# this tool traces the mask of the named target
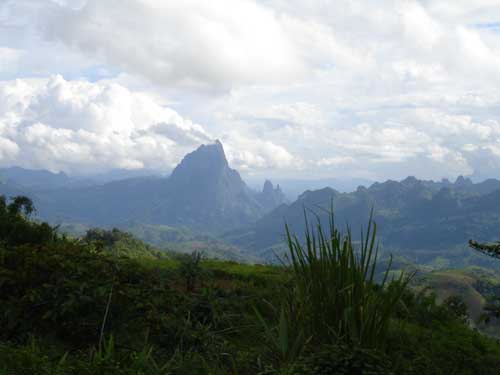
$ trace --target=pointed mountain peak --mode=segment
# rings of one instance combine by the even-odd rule
[[[203,144],[196,150],[186,156],[186,157],[193,154],[199,154],[205,157],[209,157],[220,161],[227,165],[228,164],[222,143],[217,139],[214,143],[205,145]]]
[[[171,177],[174,179],[181,178],[181,176],[187,177],[188,175],[193,177],[197,174],[217,174],[224,170],[229,168],[228,162],[226,158],[222,144],[218,139],[215,143],[206,145],[204,144],[198,147],[195,151],[188,153],[176,167],[172,173]]]
[[[270,180],[266,179],[261,193],[258,194],[258,199],[263,206],[264,206],[267,211],[269,211],[286,202],[286,198],[279,185],[275,188],[273,184]]]
[[[270,194],[274,191],[274,187],[271,181],[267,179],[266,179],[264,183],[262,192],[265,194]]]
[[[407,184],[414,184],[418,182],[417,178],[414,176],[409,176],[407,177],[403,180],[400,182]]]
[[[465,178],[465,177],[461,175],[459,176],[458,176],[455,182],[455,185],[463,186],[466,185],[471,185],[473,184],[470,178]]]

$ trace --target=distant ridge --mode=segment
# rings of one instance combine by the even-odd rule
[[[79,223],[105,226],[122,224],[132,220],[149,224],[158,224],[195,229],[202,232],[222,232],[233,228],[250,224],[285,201],[280,187],[274,188],[271,182],[266,182],[263,192],[255,192],[246,185],[237,171],[229,166],[222,143],[216,139],[215,143],[202,145],[184,157],[168,178],[154,177],[137,177],[90,186],[83,184],[79,187],[73,183],[70,188],[63,183],[68,177],[63,174],[55,174],[45,171],[22,171],[26,175],[46,176],[46,184],[31,184],[30,192],[36,193],[36,203],[43,218],[55,223]],[[52,184],[50,189],[48,183],[56,178],[62,179],[60,184]]]
[[[331,188],[304,191],[296,201],[290,204],[283,204],[260,219],[249,227],[226,234],[225,239],[238,246],[258,252],[264,258],[274,258],[273,248],[283,243],[284,235],[284,222],[288,224],[292,231],[300,236],[304,233],[304,209],[308,212],[314,212],[324,224],[328,225],[328,212],[333,204],[336,222],[346,230],[346,222],[352,228],[354,238],[359,238],[359,228],[366,226],[371,209],[374,208],[374,218],[378,225],[379,238],[384,248],[403,250],[398,254],[411,254],[411,257],[434,259],[439,256],[449,257],[451,262],[460,262],[460,256],[448,253],[452,247],[467,247],[467,239],[475,237],[487,241],[497,240],[500,235],[500,181],[492,179],[474,184],[470,179],[459,176],[454,183],[446,180],[438,182],[421,180],[411,176],[399,181],[390,180],[380,183],[375,183],[368,187],[359,186],[356,191],[349,193],[341,193]]]
[[[475,184],[468,177],[459,176],[454,182],[444,179],[440,181],[419,180],[412,175],[400,181],[389,180],[374,183],[367,187],[361,186],[347,194],[329,187],[303,191],[293,203],[287,201],[280,186],[266,179],[260,192],[250,189],[237,171],[229,165],[221,141],[201,145],[182,159],[169,177],[136,177],[90,186],[73,182],[67,186],[68,175],[11,168],[10,179],[0,180],[0,193],[8,196],[24,194],[33,198],[41,218],[56,224],[80,224],[84,226],[118,227],[126,229],[127,223],[143,223],[145,228],[160,225],[176,228],[186,228],[198,234],[210,233],[266,259],[275,256],[270,249],[283,243],[285,220],[299,236],[303,231],[303,208],[316,212],[321,220],[326,220],[325,212],[332,202],[337,221],[343,225],[347,223],[355,229],[365,225],[370,211],[374,207],[381,243],[385,249],[402,249],[413,257],[421,259],[447,255],[450,248],[466,244],[469,238],[487,241],[498,239],[500,224],[500,181],[491,179]],[[29,187],[18,184],[22,177]],[[359,236],[356,230],[352,235]]]
[[[57,173],[53,173],[46,170],[34,170],[17,167],[6,168],[0,169],[0,181],[14,185],[22,186],[26,188],[43,189],[61,187],[68,183],[70,179],[64,172]]]

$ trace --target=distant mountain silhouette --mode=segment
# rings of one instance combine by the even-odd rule
[[[11,182],[1,182],[0,180],[0,195],[1,195],[5,196],[8,200],[8,198],[20,195],[27,195],[32,197],[33,198],[35,194],[28,188],[23,187],[18,185]]]
[[[0,169],[0,181],[14,185],[22,186],[26,188],[37,189],[47,189],[61,187],[69,183],[70,179],[65,173],[61,172],[57,174],[44,170],[32,170],[19,167],[11,167],[9,168]]]
[[[163,191],[152,216],[153,222],[157,222],[194,228],[218,228],[222,229],[250,223],[260,217],[265,210],[256,198],[254,193],[248,188],[236,170],[230,168],[221,143],[217,140],[214,144],[201,146],[196,150],[186,155],[167,180]]]
[[[300,235],[304,228],[304,209],[314,212],[321,221],[327,223],[327,213],[332,203],[337,223],[346,230],[346,222],[352,228],[355,239],[359,237],[359,228],[366,225],[370,210],[374,209],[381,243],[385,249],[403,249],[407,253],[418,254],[419,259],[435,257],[454,246],[466,245],[469,238],[483,241],[498,240],[500,233],[500,180],[490,179],[477,184],[460,175],[454,182],[444,179],[440,181],[420,180],[412,176],[400,181],[389,180],[366,187],[360,185],[354,192],[344,193],[328,187],[304,192],[292,203],[287,202],[281,188],[266,180],[261,191],[251,190],[228,162],[221,143],[217,140],[214,144],[203,145],[185,156],[169,177],[137,177],[89,186],[87,181],[79,182],[61,173],[57,174],[46,171],[32,171],[16,168],[0,169],[0,194],[11,196],[22,194],[33,198],[41,218],[56,224],[81,224],[85,226],[115,226],[126,229],[130,222],[145,224],[144,229],[157,225],[189,229],[198,234],[208,233],[221,236],[224,240],[266,259],[275,258],[270,249],[284,244],[284,222],[288,223],[292,231]]]
[[[205,232],[218,232],[250,224],[285,201],[279,186],[275,189],[269,181],[261,194],[249,189],[236,170],[230,168],[221,143],[217,140],[214,144],[202,145],[194,151],[186,155],[168,178],[154,177],[143,177],[131,178],[98,185],[66,188],[57,186],[52,189],[31,189],[37,196],[35,202],[44,218],[54,222],[78,222],[95,225],[115,225],[132,220],[152,224],[161,224],[194,229]]]
[[[278,184],[275,188],[270,180],[265,180],[263,187],[262,192],[257,195],[258,200],[266,210],[271,210],[287,202],[286,197]]]
[[[454,246],[466,245],[469,238],[480,238],[487,241],[497,239],[500,235],[500,180],[489,180],[476,184],[468,179],[460,177],[453,183],[445,180],[440,182],[418,180],[414,177],[409,177],[399,182],[390,180],[382,183],[375,183],[368,188],[362,187],[351,193],[342,193],[330,188],[303,192],[295,202],[282,205],[258,220],[255,224],[226,234],[226,239],[236,245],[259,252],[265,257],[273,256],[272,252],[265,255],[266,250],[277,246],[284,241],[284,222],[288,224],[292,230],[300,236],[304,231],[304,211],[311,213],[310,220],[318,219],[328,226],[328,212],[332,206],[337,224],[346,229],[346,222],[353,230],[353,236],[359,239],[359,228],[366,225],[372,208],[378,225],[380,242],[386,248],[394,248],[412,251],[425,250],[438,252]]]

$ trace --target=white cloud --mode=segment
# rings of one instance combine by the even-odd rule
[[[223,142],[227,143],[226,150],[230,163],[236,168],[240,170],[244,173],[252,173],[258,171],[263,172],[275,169],[283,168],[284,169],[288,168],[297,169],[303,163],[299,157],[295,157],[283,147],[270,141],[242,137],[236,133],[232,133],[223,138]]]
[[[251,0],[226,0],[211,2],[194,0],[182,1],[134,1],[130,0],[112,1],[88,0],[82,8],[77,10],[62,7],[47,13],[48,22],[43,24],[45,37],[62,42],[121,69],[141,75],[155,82],[195,87],[224,88],[239,83],[282,81],[299,74],[304,68],[291,41],[273,11]]]
[[[106,164],[131,168],[172,165],[185,151],[211,137],[223,139],[232,164],[246,173],[319,176],[348,175],[381,179],[414,175],[427,178],[453,177],[458,174],[493,175],[500,178],[500,108],[500,34],[495,26],[500,20],[499,0],[457,1],[270,0],[173,1],[167,0],[51,0],[8,0],[0,5],[0,78],[43,77],[60,72],[69,80],[22,80],[3,84],[0,90],[0,155],[3,162],[37,163],[41,167],[90,170]],[[184,119],[177,112],[193,119],[203,127]]]
[[[328,167],[332,166],[336,166],[348,164],[351,164],[355,162],[355,160],[353,157],[345,156],[334,156],[336,157],[323,158],[318,161],[317,164],[319,167],[323,167],[327,166]]]
[[[5,165],[17,164],[27,167],[40,167],[76,173],[93,172],[113,168],[150,168],[164,170],[172,168],[186,152],[203,142],[211,141],[211,137],[202,127],[183,118],[173,110],[161,106],[144,94],[135,93],[115,84],[102,84],[83,81],[67,81],[58,75],[48,80],[19,80],[0,83],[0,164]]]
[[[21,80],[0,82],[0,166],[17,165],[34,168],[47,168],[54,171],[64,171],[75,174],[98,172],[113,168],[137,169],[145,168],[163,171],[173,168],[185,154],[201,144],[212,142],[213,138],[203,127],[184,118],[175,111],[161,105],[148,95],[131,91],[115,83],[91,83],[87,81],[67,81],[59,75],[46,80]],[[245,172],[289,167],[297,161],[284,147],[269,141],[247,139],[236,132],[224,137],[229,160],[233,166]]]
[[[22,55],[22,52],[13,48],[3,47],[0,46],[0,72],[10,72],[14,70],[20,59]]]
[[[3,159],[11,159],[11,160],[17,156],[19,152],[19,148],[17,144],[10,140],[2,137],[0,137],[0,160]]]

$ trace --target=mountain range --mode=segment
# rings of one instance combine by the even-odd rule
[[[453,182],[445,179],[436,182],[409,177],[401,181],[390,180],[365,187],[360,185],[355,191],[341,192],[331,187],[304,191],[294,202],[288,202],[279,185],[275,187],[271,181],[266,180],[261,191],[256,191],[248,187],[238,172],[230,167],[220,141],[203,146],[186,155],[168,177],[152,176],[141,176],[102,183],[85,181],[80,184],[63,173],[55,174],[45,171],[32,171],[14,168],[0,170],[0,194],[10,196],[22,194],[30,196],[34,201],[41,219],[65,226],[85,228],[100,226],[134,230],[148,238],[155,238],[155,246],[168,228],[168,239],[182,238],[186,241],[199,243],[204,234],[208,234],[212,244],[228,244],[228,248],[238,248],[261,259],[272,260],[284,242],[284,227],[285,221],[298,236],[304,231],[304,212],[308,213],[310,218],[327,224],[329,210],[333,209],[337,223],[347,231],[346,222],[353,230],[353,237],[358,238],[359,228],[366,225],[372,208],[378,228],[379,240],[384,250],[409,257],[414,262],[427,263],[442,259],[450,264],[471,256],[465,249],[470,238],[486,241],[497,240],[500,236],[500,181],[492,179],[477,183],[461,176]],[[181,236],[172,235],[175,230],[183,231]],[[161,235],[154,233],[154,228],[161,228]]]
[[[373,218],[378,226],[378,237],[383,248],[398,254],[403,254],[418,262],[428,262],[444,255],[449,263],[454,261],[450,249],[463,249],[467,247],[467,241],[471,238],[479,238],[485,241],[492,241],[500,237],[500,181],[494,179],[475,184],[465,177],[460,177],[453,183],[446,180],[438,182],[419,180],[414,177],[409,177],[399,182],[390,180],[383,183],[375,183],[368,188],[360,186],[355,192],[341,193],[329,187],[317,190],[303,192],[295,202],[282,205],[258,220],[252,225],[226,234],[224,239],[238,246],[249,248],[265,257],[269,255],[271,250],[283,243],[285,234],[284,227],[285,222],[300,238],[304,230],[304,215],[308,214],[310,222],[318,220],[324,225],[328,227],[329,213],[332,209],[336,222],[346,232],[348,223],[354,238],[359,239],[360,235],[359,228],[366,227],[373,208]],[[464,254],[457,250],[454,255],[458,258]],[[465,251],[466,257],[473,254],[469,251]]]
[[[55,223],[78,223],[96,226],[121,226],[125,223],[131,221],[188,228],[197,231],[214,233],[250,224],[287,200],[279,187],[275,187],[267,180],[261,192],[255,192],[246,185],[236,170],[230,168],[221,143],[217,141],[213,144],[200,146],[198,149],[186,155],[169,177],[148,176],[132,178],[87,186],[87,182],[80,187],[74,183],[70,184],[67,176],[61,173],[55,174],[45,171],[29,171],[11,168],[0,172],[6,182],[0,185],[0,193],[10,196],[19,193],[24,193],[34,200],[42,219]]]

